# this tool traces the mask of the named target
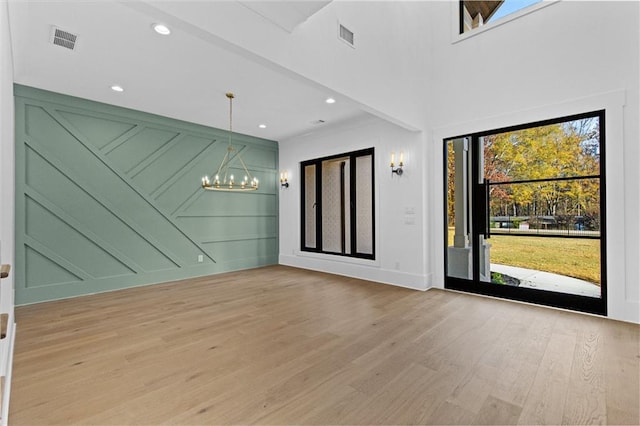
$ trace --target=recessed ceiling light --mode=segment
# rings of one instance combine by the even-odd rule
[[[116,92],[123,92],[124,90],[124,88],[122,86],[118,85],[112,85],[110,89]]]
[[[327,98],[325,102],[328,104],[332,104],[336,102],[337,101],[333,98],[329,97],[330,98]]]
[[[172,32],[171,31],[166,25],[160,24],[155,24],[151,27],[153,27],[154,31],[161,35],[168,35]]]
[[[258,127],[262,129],[268,128],[267,127],[267,125],[265,124],[259,124]]]

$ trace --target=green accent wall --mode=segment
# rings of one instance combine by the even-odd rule
[[[229,136],[226,131],[27,87],[16,85],[16,261],[15,270],[16,304],[26,304],[255,267],[278,263],[278,229],[277,142],[234,133],[233,142],[250,171],[260,180],[260,190],[243,193],[206,191],[199,186],[203,175],[213,175],[226,151]],[[243,175],[241,165],[237,162],[236,175]]]

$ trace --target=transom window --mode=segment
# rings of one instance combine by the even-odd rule
[[[364,258],[375,259],[374,200],[374,148],[301,162],[302,183],[301,188],[301,250]]]
[[[460,0],[460,35],[474,29],[480,27],[489,22],[493,22],[503,17],[511,14],[528,7],[536,3],[540,3],[542,0],[504,0],[494,1],[472,0]]]

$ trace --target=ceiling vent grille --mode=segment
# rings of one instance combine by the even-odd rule
[[[61,46],[71,50],[74,50],[76,43],[77,39],[77,35],[71,33],[60,29],[56,27],[52,27],[52,43],[55,45]]]
[[[339,38],[351,46],[354,47],[354,33],[350,30],[345,27],[341,24],[339,24]]]

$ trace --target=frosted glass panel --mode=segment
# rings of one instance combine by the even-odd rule
[[[346,199],[347,188],[345,186],[349,180],[348,172],[349,162],[349,157],[336,158],[338,159],[327,160],[322,162],[322,245],[323,251],[339,253],[348,253],[345,236],[349,231],[346,227],[346,219],[349,215],[349,206]]]
[[[316,210],[315,212],[316,204],[316,180],[315,176],[316,172],[316,165],[309,165],[304,168],[305,194],[305,216],[304,220],[305,226],[305,247],[310,248],[316,248]]]
[[[350,182],[351,176],[351,171],[350,164],[351,164],[348,160],[345,165],[345,176],[343,188],[344,192],[344,230],[343,237],[345,241],[344,248],[344,254],[352,254],[351,245],[351,212],[350,210],[352,205],[351,200]]]
[[[356,252],[366,254],[373,254],[373,207],[372,184],[372,155],[356,157],[356,201],[355,205],[356,213]]]

